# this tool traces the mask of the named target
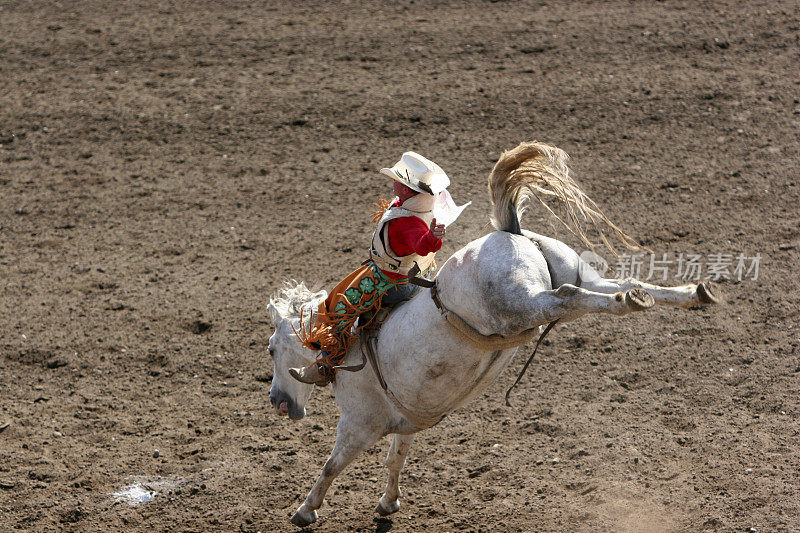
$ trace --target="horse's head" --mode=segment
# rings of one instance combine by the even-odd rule
[[[270,300],[269,307],[270,318],[276,329],[269,340],[269,349],[273,363],[273,374],[269,397],[271,403],[279,415],[286,416],[293,420],[298,420],[304,417],[306,413],[305,406],[313,390],[313,385],[304,384],[292,378],[288,372],[289,368],[306,366],[314,362],[314,353],[301,345],[295,331],[299,329],[301,308],[303,311],[303,320],[309,320],[311,308],[316,309],[316,303],[328,296],[324,291],[314,294],[301,284],[289,284]]]

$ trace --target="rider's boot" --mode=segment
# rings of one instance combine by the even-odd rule
[[[290,368],[289,373],[293,378],[303,383],[312,384],[319,386],[326,386],[333,380],[334,374],[333,368],[329,365],[322,361],[318,361],[305,368],[300,367],[296,368]],[[326,352],[322,352],[323,358]]]

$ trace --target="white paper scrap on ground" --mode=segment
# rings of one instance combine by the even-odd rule
[[[141,503],[146,503],[153,500],[158,493],[157,491],[151,490],[138,483],[134,483],[111,495],[118,500],[125,500],[132,505],[137,505]]]
[[[186,483],[186,479],[178,476],[163,478],[165,477],[152,477],[138,476],[133,478],[129,478],[130,484],[125,486],[119,491],[110,495],[116,501],[123,501],[133,505],[150,502],[159,494],[174,490]]]

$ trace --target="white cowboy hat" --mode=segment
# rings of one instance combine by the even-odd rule
[[[417,192],[435,195],[446,189],[450,185],[450,180],[443,170],[437,164],[414,152],[409,151],[404,153],[399,161],[391,168],[382,168],[380,172],[406,185]]]

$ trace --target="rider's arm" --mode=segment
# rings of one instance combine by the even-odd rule
[[[442,245],[442,240],[437,238],[431,233],[430,229],[422,219],[413,216],[411,217],[405,217],[392,220],[388,223],[388,234],[390,246],[394,252],[400,256],[410,255],[413,253],[424,256],[432,252],[438,251]]]

